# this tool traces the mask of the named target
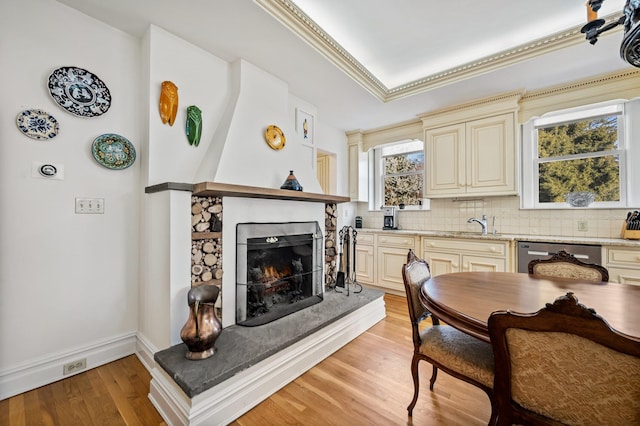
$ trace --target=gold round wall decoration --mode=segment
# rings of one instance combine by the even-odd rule
[[[266,128],[265,134],[265,139],[267,143],[272,149],[277,150],[281,150],[285,146],[286,140],[285,136],[281,129],[275,125],[271,125]]]

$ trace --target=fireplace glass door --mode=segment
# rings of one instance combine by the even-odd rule
[[[286,223],[242,223],[237,225],[236,288],[236,323],[240,325],[255,326],[264,324],[323,301],[323,262],[322,249],[323,239],[321,230],[317,222],[288,222]]]

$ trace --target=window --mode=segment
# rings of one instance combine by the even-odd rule
[[[625,102],[613,102],[551,113],[531,120],[523,126],[522,187],[522,208],[625,207],[629,205],[627,173],[627,163],[629,147],[628,122],[631,115],[625,110]]]
[[[424,204],[423,194],[424,182],[424,145],[422,141],[414,140],[400,142],[379,147],[374,150],[374,163],[373,172],[375,177],[374,182],[373,204],[371,208],[375,209],[381,206],[398,206],[402,205],[410,209],[422,208]]]

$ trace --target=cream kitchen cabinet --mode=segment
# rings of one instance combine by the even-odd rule
[[[357,232],[357,241],[355,253],[355,275],[358,282],[362,284],[374,284],[375,276],[375,249],[374,245],[375,241],[375,236],[373,233],[361,232]]]
[[[402,268],[406,261],[409,249],[417,250],[419,237],[412,235],[359,231],[357,235],[356,254],[356,279],[358,283],[378,287],[390,293],[401,295],[405,295],[402,273]]]
[[[505,113],[503,114],[445,126],[425,129],[425,149],[426,175],[425,196],[433,198],[442,197],[506,195],[517,194],[515,113]]]
[[[508,241],[500,241],[494,240],[488,241],[468,240],[452,238],[442,238],[422,237],[422,256],[429,264],[432,276],[440,275],[448,273],[476,271],[493,271],[502,272],[512,270],[512,249]]]
[[[383,288],[391,293],[405,295],[404,284],[402,274],[402,267],[406,262],[409,249],[416,250],[417,246],[418,237],[413,235],[400,234],[396,235],[386,233],[376,234],[376,270],[375,285]]]
[[[640,248],[607,246],[603,249],[605,252],[605,265],[609,272],[609,281],[628,284],[640,285]]]

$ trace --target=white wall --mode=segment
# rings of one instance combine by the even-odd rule
[[[101,134],[111,132],[125,136],[137,147],[141,146],[139,70],[139,40],[83,15],[56,2],[40,0],[3,0],[0,4],[0,79],[4,82],[3,101],[0,106],[0,177],[2,181],[0,214],[0,400],[17,387],[42,384],[10,380],[29,368],[51,368],[54,376],[62,377],[62,365],[90,348],[119,339],[130,339],[137,329],[138,279],[139,162],[122,171],[109,170],[96,163],[90,152],[91,142]],[[102,117],[78,118],[59,107],[48,94],[47,77],[56,68],[70,65],[87,69],[104,81],[112,94],[112,106]],[[60,124],[59,135],[50,141],[37,141],[22,135],[14,123],[19,110],[37,108],[50,112]],[[34,161],[51,162],[64,167],[64,180],[48,180],[31,177],[31,168]],[[105,199],[105,213],[98,215],[74,214],[74,197],[97,197]],[[90,369],[99,359],[88,356],[87,365]]]
[[[144,194],[144,187],[166,182],[194,183],[209,180],[278,189],[292,168],[307,192],[322,192],[315,176],[313,150],[298,143],[295,127],[295,108],[300,104],[313,113],[317,110],[289,93],[287,84],[242,60],[231,65],[152,25],[140,40],[51,0],[3,0],[0,4],[0,76],[4,84],[5,101],[0,105],[0,173],[2,181],[0,214],[0,399],[62,378],[62,365],[85,356],[88,369],[133,352],[136,341],[145,348],[144,362],[152,363],[151,352],[179,342],[179,329],[187,317],[186,292],[190,285],[190,194],[182,192]],[[102,117],[78,118],[59,107],[48,94],[46,82],[51,71],[62,66],[78,66],[93,72],[107,84],[112,96],[112,106]],[[96,164],[89,151],[94,138],[108,131],[126,136],[137,149],[137,162],[127,170],[113,171]],[[19,111],[30,108],[45,109],[60,122],[60,135],[48,142],[35,141],[21,134],[14,122]],[[315,139],[318,147],[337,154],[340,162],[339,178],[346,175],[346,150],[344,133],[323,124],[317,114]],[[180,106],[174,127],[161,123],[158,108],[161,81],[170,80],[178,85]],[[189,146],[184,129],[186,106],[198,105],[203,111],[203,132],[200,147]],[[105,198],[105,214],[81,215],[74,213],[75,197]],[[33,161],[50,162],[64,168],[64,181],[31,177]],[[264,131],[272,123],[284,129],[288,143],[283,151],[271,151],[264,139]],[[345,181],[338,192],[347,194]]]
[[[165,182],[194,182],[196,171],[202,161],[216,162],[218,158],[210,158],[206,156],[217,128],[230,99],[230,67],[228,63],[177,37],[155,26],[151,26],[145,36],[149,41],[149,62],[148,91],[149,147],[149,161],[148,186]],[[161,83],[166,80],[171,81],[178,86],[179,105],[177,117],[173,126],[162,123],[159,112],[159,100]],[[185,132],[186,110],[189,105],[196,105],[201,109],[203,121],[201,142],[198,147],[189,145]]]
[[[295,115],[295,109],[299,108],[314,115],[315,119],[314,145],[317,150],[321,150],[325,153],[335,155],[336,161],[336,174],[335,179],[337,184],[336,195],[348,196],[348,149],[346,133],[344,131],[334,127],[322,120],[322,112],[317,110],[314,106],[293,95],[290,95],[290,114]],[[347,225],[354,226],[357,204],[351,202],[338,204],[338,230]],[[317,192],[323,192],[320,187]],[[316,165],[314,164],[314,174]]]
[[[325,152],[331,153],[336,155],[336,171],[337,195],[348,196],[348,149],[346,133],[321,121],[322,115],[318,113],[319,123],[316,127],[316,136],[315,134],[317,148]],[[357,203],[353,202],[338,204],[338,230],[346,225],[355,226],[355,219]]]

